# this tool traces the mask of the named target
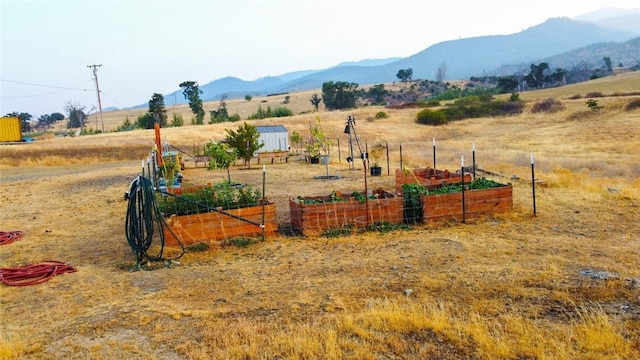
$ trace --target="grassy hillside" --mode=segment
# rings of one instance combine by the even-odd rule
[[[41,139],[31,144],[0,146],[1,231],[23,230],[23,239],[0,247],[0,267],[17,267],[50,259],[68,262],[79,271],[57,276],[45,284],[23,287],[0,286],[0,358],[14,359],[115,359],[430,359],[640,359],[640,239],[636,233],[640,220],[639,109],[625,110],[626,106],[640,96],[605,96],[597,99],[602,108],[598,113],[587,108],[585,94],[597,91],[607,95],[637,92],[638,72],[561,88],[522,93],[527,106],[520,116],[466,120],[438,127],[415,125],[416,110],[367,107],[347,112],[324,112],[256,121],[251,124],[282,124],[305,135],[317,116],[336,143],[333,148],[334,160],[327,168],[296,160],[266,166],[266,195],[277,203],[281,234],[253,244],[187,252],[179,261],[165,261],[138,272],[124,233],[126,206],[123,195],[153,144],[154,131],[145,130],[89,136]],[[470,160],[473,142],[480,167],[502,175],[493,179],[514,185],[514,211],[463,224],[420,225],[407,230],[356,233],[336,238],[294,236],[287,226],[288,196],[326,194],[333,190],[363,190],[362,164],[350,171],[345,161],[344,124],[348,115],[355,115],[362,145],[387,142],[390,148],[390,169],[426,166],[432,164],[432,138],[437,138],[438,168],[458,169],[461,155]],[[171,144],[185,148],[224,136],[224,129],[234,123],[162,129],[162,137]],[[184,181],[197,185],[226,178],[226,171],[208,171],[187,161]],[[262,167],[237,165],[230,169],[234,181],[261,185]],[[228,101],[229,112],[252,112],[260,105],[278,106],[284,98]],[[297,114],[311,109],[310,92],[292,94],[289,106]],[[531,113],[533,105],[552,96],[563,104],[558,112]],[[382,177],[368,179],[370,188],[394,189],[394,178],[384,168]],[[537,214],[533,217],[529,154],[535,153]],[[117,127],[128,113],[124,110],[105,117],[105,127]],[[322,181],[313,178],[326,172],[340,175],[342,179]],[[380,110],[388,113],[388,119],[366,121]]]

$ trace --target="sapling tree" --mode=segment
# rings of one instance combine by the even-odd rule
[[[245,122],[245,123],[236,130],[226,129],[227,135],[226,140],[228,145],[236,151],[238,157],[244,160],[244,163],[250,167],[250,159],[254,156],[255,152],[264,146],[264,143],[260,144],[258,141],[259,137],[259,133],[256,127]]]
[[[230,174],[229,167],[234,163],[237,158],[237,154],[235,150],[230,148],[227,144],[224,143],[211,141],[205,145],[205,154],[209,156],[208,170],[219,169],[227,169],[228,182],[231,182],[230,178]]]

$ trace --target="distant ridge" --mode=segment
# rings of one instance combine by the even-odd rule
[[[219,100],[224,96],[231,99],[243,97],[248,94],[254,96],[322,88],[323,83],[329,81],[341,81],[354,82],[361,85],[395,82],[398,70],[412,68],[414,79],[433,79],[440,65],[445,63],[447,70],[447,79],[468,79],[473,76],[494,75],[510,75],[528,68],[531,63],[549,62],[552,68],[569,68],[580,62],[600,67],[603,56],[610,56],[615,64],[640,65],[640,52],[637,47],[638,40],[633,38],[640,37],[640,14],[635,21],[636,26],[627,31],[582,20],[573,20],[565,17],[549,19],[543,23],[514,34],[484,36],[446,41],[433,45],[418,53],[405,58],[371,59],[353,62],[344,62],[327,69],[299,71],[247,81],[234,77],[221,78],[200,86],[203,101]],[[636,12],[620,14],[609,9],[598,17],[594,14],[585,14],[585,18],[604,23],[620,16],[632,16]],[[180,89],[165,95],[165,99],[172,99],[171,104],[183,104],[187,102]],[[146,103],[135,107],[147,107]]]

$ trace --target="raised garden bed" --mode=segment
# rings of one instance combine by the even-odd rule
[[[166,246],[178,245],[177,241],[171,232],[175,233],[185,245],[205,242],[210,244],[219,245],[225,240],[240,237],[253,237],[262,235],[262,229],[260,225],[264,214],[265,235],[273,235],[277,232],[276,205],[266,200],[263,208],[260,191],[251,187],[238,184],[221,183],[213,185],[186,187],[179,196],[163,195],[159,200],[159,207],[170,229],[163,228]]]
[[[402,198],[382,190],[377,190],[373,191],[367,202],[364,195],[356,192],[347,194],[342,194],[335,192],[327,196],[316,196],[289,198],[291,222],[292,227],[306,236],[318,235],[330,229],[343,228],[364,228],[368,225],[385,222],[392,223],[403,223]]]
[[[396,191],[399,195],[402,191],[402,186],[405,184],[418,184],[426,187],[431,190],[434,189],[451,184],[460,183],[462,175],[455,172],[450,172],[447,170],[440,170],[428,168],[418,168],[404,171],[400,169],[396,169],[395,176]],[[464,182],[467,183],[471,182],[471,175],[466,172]]]
[[[465,184],[464,199],[464,211],[463,213],[461,184],[452,184],[433,190],[428,190],[424,187],[418,190],[419,185],[406,185],[403,189],[403,198],[405,202],[405,221],[409,220],[414,222],[427,221],[425,222],[455,221],[459,222],[477,218],[488,215],[510,211],[513,207],[513,189],[511,184],[500,184],[486,179],[478,179]]]
[[[255,225],[228,215],[229,214],[246,219],[258,224],[262,223],[262,205],[237,209],[221,210],[225,213],[214,211],[189,215],[169,216],[166,220],[171,229],[181,240],[186,246],[198,243],[206,243],[219,246],[226,240],[241,237],[257,237],[262,235],[262,229]],[[265,236],[272,236],[276,234],[278,229],[275,204],[269,203],[264,206],[265,216]],[[163,228],[166,246],[178,246],[177,242],[169,229]]]

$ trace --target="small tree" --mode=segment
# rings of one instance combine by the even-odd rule
[[[445,79],[446,81],[447,70],[447,66],[445,62],[442,62],[438,68],[436,72],[436,82],[440,84],[444,83]]]
[[[396,75],[397,78],[403,82],[411,81],[413,72],[412,68],[408,68],[406,69],[400,69]]]
[[[302,143],[303,140],[300,134],[296,131],[292,131],[290,138],[292,143],[294,147],[295,152],[298,154],[300,153],[300,150]]]
[[[181,114],[173,113],[172,116],[171,126],[175,127],[179,127],[184,125],[184,121]]]
[[[211,141],[205,145],[205,154],[209,156],[208,170],[227,168],[228,182],[231,183],[229,167],[234,163],[237,158],[237,154],[235,150],[229,148],[228,144],[217,142]]]
[[[250,94],[246,94],[248,95],[245,95],[245,100],[249,102],[252,100],[252,96]]]
[[[600,105],[599,105],[598,101],[594,99],[590,99],[586,101],[587,106],[594,112],[598,112],[604,107]]]
[[[331,139],[328,138],[321,125],[321,120],[319,116],[317,116],[315,126],[311,129],[312,143],[312,147],[317,150],[315,154],[319,154],[321,151],[325,155],[329,155],[330,151],[330,147],[333,143]]]
[[[313,94],[310,100],[311,103],[314,107],[316,112],[317,110],[318,112],[319,105],[322,100],[318,95],[319,94]]]
[[[236,151],[238,157],[243,159],[245,164],[246,164],[250,167],[250,159],[254,156],[255,152],[265,145],[258,142],[259,137],[259,133],[256,127],[245,122],[245,123],[236,130],[226,129],[227,135],[226,140],[228,145]]]
[[[66,110],[67,111],[69,120],[67,124],[67,128],[71,129],[72,128],[83,128],[86,123],[88,116],[84,113],[85,107],[78,104],[67,103]]]

